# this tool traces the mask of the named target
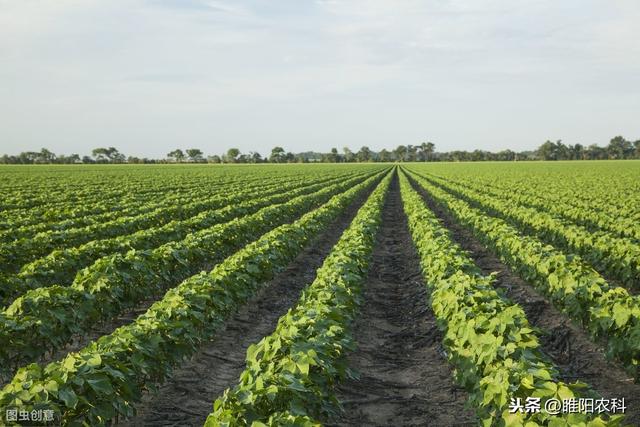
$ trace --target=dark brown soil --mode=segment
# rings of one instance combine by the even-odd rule
[[[467,250],[477,265],[486,273],[497,272],[496,286],[504,291],[505,295],[523,308],[530,323],[542,330],[541,341],[542,349],[559,369],[561,377],[566,382],[582,381],[588,384],[604,398],[624,398],[627,406],[625,421],[633,425],[640,425],[640,405],[637,400],[640,395],[640,384],[635,384],[632,377],[626,373],[621,364],[614,360],[608,360],[605,355],[605,351],[601,345],[592,341],[588,333],[578,325],[574,324],[567,316],[558,310],[530,284],[523,280],[498,258],[495,253],[483,246],[470,230],[460,225],[451,214],[432,200],[425,191],[415,186],[427,203],[450,231],[453,238],[463,249]]]
[[[351,221],[366,198],[362,196],[346,210],[315,242],[311,244],[281,273],[263,287],[253,298],[230,319],[216,338],[204,345],[198,353],[175,370],[171,379],[161,386],[158,393],[145,395],[141,404],[137,405],[138,413],[136,417],[123,421],[118,425],[135,426],[202,426],[213,407],[213,401],[223,393],[225,389],[235,385],[245,367],[246,349],[252,344],[273,332],[278,321],[297,301],[302,290],[315,279],[316,272]]]
[[[442,337],[428,303],[419,265],[419,259],[411,239],[402,207],[397,177],[393,183],[383,214],[383,223],[374,254],[364,293],[364,303],[354,331],[358,349],[348,357],[349,367],[359,373],[359,379],[347,380],[339,389],[338,397],[346,410],[341,417],[332,421],[337,425],[362,426],[409,426],[413,425],[436,426],[474,425],[475,415],[464,407],[468,396],[454,384],[452,372],[441,347]]]

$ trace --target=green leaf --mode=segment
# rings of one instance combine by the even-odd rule
[[[255,385],[255,389],[258,391],[260,391],[264,389],[264,384],[263,380],[261,376],[259,376],[256,378]]]
[[[258,353],[260,349],[259,345],[253,344],[252,344],[247,348],[247,353],[246,360],[252,362],[256,362],[256,358]]]
[[[559,384],[558,387],[557,393],[560,400],[567,400],[571,398],[575,397],[575,395],[571,389],[570,389],[566,386],[562,384]]]
[[[299,361],[295,363],[302,374],[307,375],[309,374],[309,364],[310,363],[306,362]]]
[[[50,393],[57,393],[59,389],[59,386],[57,382],[53,380],[51,380],[47,382],[45,386],[45,390]]]
[[[58,391],[58,397],[64,402],[66,407],[73,409],[77,406],[78,400],[77,396],[74,391],[68,388],[66,388]]]
[[[87,360],[87,364],[92,367],[97,367],[101,365],[102,361],[100,354],[96,353],[95,353]]]
[[[113,391],[113,388],[108,378],[104,377],[100,377],[96,378],[87,380],[87,382],[91,387],[95,391],[100,394],[112,395]]]
[[[76,361],[74,357],[73,356],[69,356],[64,360],[63,365],[63,369],[67,371],[74,371],[75,369],[75,363]]]
[[[614,307],[614,313],[613,317],[615,322],[618,327],[622,327],[627,324],[631,314],[630,310],[620,304],[616,304]]]

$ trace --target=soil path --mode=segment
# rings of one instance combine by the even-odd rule
[[[338,396],[345,409],[344,414],[333,422],[337,425],[369,426],[382,425],[402,425],[441,426],[474,425],[474,414],[463,407],[468,395],[455,386],[452,372],[441,347],[442,337],[428,303],[419,265],[419,259],[410,236],[400,197],[398,181],[396,176],[383,212],[383,223],[374,252],[370,271],[364,293],[364,304],[354,330],[358,348],[349,357],[349,367],[359,373],[359,379],[348,380],[340,386]]]
[[[244,370],[247,347],[273,332],[280,317],[286,313],[297,301],[303,288],[314,280],[316,272],[366,199],[362,196],[354,203],[317,239],[312,243],[281,273],[268,283],[243,307],[227,322],[224,328],[215,339],[204,345],[194,357],[177,368],[170,380],[161,386],[157,394],[150,393],[143,398],[143,402],[137,406],[138,412],[137,416],[131,419],[122,421],[119,425],[132,426],[202,426],[212,408],[213,401],[224,392],[226,388],[234,386],[238,382],[240,373]]]
[[[541,341],[543,351],[547,354],[559,369],[562,379],[567,382],[582,381],[588,384],[604,398],[625,398],[626,409],[626,422],[631,425],[640,425],[640,384],[635,384],[632,377],[626,373],[621,364],[614,360],[607,360],[603,346],[593,342],[583,328],[575,324],[529,284],[523,280],[506,265],[491,251],[484,247],[471,231],[459,224],[455,218],[433,200],[428,194],[413,182],[414,186],[421,194],[431,210],[439,217],[450,231],[454,240],[464,249],[468,251],[475,262],[485,273],[498,272],[496,286],[504,291],[506,296],[523,308],[530,323],[542,330]]]

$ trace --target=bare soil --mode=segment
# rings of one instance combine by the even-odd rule
[[[494,272],[498,273],[495,285],[504,291],[505,296],[521,306],[524,310],[530,323],[542,331],[540,338],[542,349],[559,369],[562,380],[568,382],[581,381],[587,383],[604,398],[624,398],[627,406],[625,421],[632,425],[640,425],[640,384],[634,383],[633,377],[627,373],[622,365],[614,360],[607,359],[602,343],[595,343],[583,328],[573,322],[563,313],[554,307],[550,301],[515,273],[477,239],[470,230],[459,224],[451,214],[438,204],[423,190],[416,185],[415,189],[419,191],[430,208],[450,231],[453,239],[464,249],[468,251],[475,263],[487,274]]]
[[[240,374],[244,370],[247,347],[273,332],[278,321],[298,300],[302,290],[315,279],[316,272],[351,221],[366,198],[362,196],[354,203],[320,236],[311,244],[282,272],[269,282],[243,307],[227,321],[224,327],[214,339],[203,346],[197,354],[174,370],[173,377],[160,387],[157,393],[148,393],[137,407],[138,413],[134,418],[122,421],[119,425],[128,426],[202,426],[213,407],[213,401],[222,394],[224,390],[237,384]]]
[[[359,373],[359,378],[348,380],[339,387],[338,397],[345,409],[344,414],[332,422],[336,425],[357,426],[442,426],[475,425],[475,418],[472,411],[465,409],[466,393],[455,385],[452,371],[441,346],[442,336],[428,302],[417,253],[413,245],[402,206],[397,178],[395,178],[383,212],[383,223],[379,235],[365,289],[362,311],[355,325],[354,334],[357,340],[357,349],[348,357],[349,367]]]

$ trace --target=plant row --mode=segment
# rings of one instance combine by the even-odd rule
[[[55,206],[53,218],[49,218],[39,209],[29,209],[21,215],[14,213],[10,219],[0,223],[0,241],[5,242],[34,235],[40,232],[51,230],[59,231],[74,228],[86,227],[90,225],[113,220],[122,217],[140,215],[162,207],[184,203],[225,191],[226,186],[232,191],[243,187],[241,182],[222,182],[218,188],[212,190],[206,187],[197,187],[188,191],[182,190],[167,189],[164,193],[133,193],[115,200],[99,197],[95,200],[80,201],[67,201],[65,205]],[[54,218],[63,214],[65,219],[58,220]]]
[[[444,342],[449,360],[453,364],[457,381],[469,392],[471,405],[476,411],[483,425],[520,426],[548,425],[561,426],[584,425],[592,416],[583,413],[554,415],[542,411],[529,413],[519,412],[512,413],[508,408],[512,399],[536,397],[542,400],[578,398],[587,395],[593,395],[584,383],[566,384],[558,379],[558,371],[542,352],[535,332],[521,307],[502,297],[493,286],[494,275],[485,276],[469,257],[451,238],[449,234],[411,185],[403,173],[401,179],[401,195],[411,234],[419,255],[422,272],[430,294],[431,306],[439,324],[445,331]],[[593,425],[604,425],[605,421],[598,417]],[[620,420],[616,418],[608,425],[616,425]]]
[[[588,179],[580,180],[570,174],[565,174],[560,177],[548,177],[531,180],[531,175],[522,178],[518,184],[511,189],[520,192],[529,192],[540,196],[550,202],[566,203],[586,211],[591,211],[619,219],[640,219],[637,206],[640,201],[638,197],[637,176],[629,176],[604,174],[600,176],[590,170]],[[499,184],[509,184],[500,186],[506,191],[511,185],[511,181],[504,181],[498,180]],[[617,191],[611,192],[612,184]]]
[[[173,167],[120,169],[116,167],[100,169],[76,168],[50,173],[41,173],[41,168],[27,168],[20,174],[5,171],[3,178],[4,187],[0,190],[5,196],[2,201],[8,201],[12,198],[21,203],[11,208],[3,209],[0,205],[0,230],[12,229],[31,224],[38,224],[44,220],[49,223],[119,210],[131,203],[143,204],[191,193],[204,195],[227,185],[234,185],[245,181],[252,185],[255,180],[271,181],[286,178],[296,180],[305,176],[311,181],[329,175],[337,176],[346,173],[380,170],[380,166],[369,165],[361,167],[340,168],[291,166],[284,168],[257,167],[225,168]]]
[[[12,208],[0,210],[0,230],[38,224],[38,218],[43,219],[50,223],[90,215],[101,214],[119,210],[131,203],[143,203],[168,197],[177,193],[187,193],[203,187],[203,182],[194,181],[183,183],[179,183],[171,180],[148,183],[138,180],[127,181],[114,183],[107,180],[95,183],[85,181],[81,175],[77,175],[63,180],[55,180],[58,189],[47,187],[46,182],[40,179],[34,179],[32,185],[34,191],[26,192],[21,192],[14,197],[15,202]],[[226,183],[232,183],[236,180],[222,180]]]
[[[118,254],[102,258],[88,268],[80,272],[70,287],[53,286],[29,291],[14,301],[7,309],[0,313],[0,365],[7,369],[35,360],[47,351],[59,348],[68,342],[74,335],[84,333],[98,321],[108,319],[146,298],[163,291],[201,270],[210,267],[274,227],[293,220],[304,213],[324,203],[334,195],[353,187],[361,190],[367,188],[380,178],[378,174],[355,186],[353,182],[338,183],[312,194],[298,196],[285,203],[268,206],[253,214],[191,234],[182,241],[171,242],[152,250],[133,250],[125,254]]]
[[[631,296],[625,288],[611,286],[596,272],[577,257],[567,255],[533,237],[525,235],[501,219],[492,217],[449,194],[419,176],[412,175],[429,194],[463,224],[471,229],[482,242],[493,249],[503,262],[511,267],[525,280],[531,283],[542,293],[550,298],[553,303],[570,317],[578,321],[588,329],[594,337],[607,341],[607,353],[620,359],[637,378],[639,378],[638,365],[640,361],[640,296]]]
[[[511,189],[492,186],[485,183],[480,184],[471,179],[457,180],[447,179],[447,181],[463,185],[476,191],[480,189],[484,192],[492,196],[513,201],[520,205],[551,213],[579,225],[585,226],[591,231],[602,230],[623,237],[640,240],[640,225],[638,218],[614,216],[607,212],[594,210],[584,206],[575,206],[567,200],[550,200],[539,195],[520,191],[516,192]]]
[[[79,214],[78,208],[102,205],[102,213],[111,210],[107,202],[114,206],[125,200],[151,201],[175,194],[211,189],[221,185],[238,183],[245,179],[252,180],[260,177],[270,180],[287,175],[291,177],[306,175],[298,171],[252,170],[238,171],[207,169],[194,170],[170,168],[163,169],[140,169],[123,174],[124,169],[110,168],[89,170],[80,168],[70,169],[64,174],[60,173],[48,174],[38,172],[33,168],[12,181],[10,175],[5,174],[5,179],[9,184],[5,192],[7,196],[0,205],[0,229],[4,228],[4,220],[35,212],[49,219],[59,218],[70,218],[69,214]]]
[[[266,206],[285,202],[294,197],[315,192],[338,181],[334,179],[320,183],[301,187],[291,184],[291,190],[284,193],[280,191],[273,195],[268,192],[262,197],[255,196],[247,201],[228,205],[222,208],[210,211],[205,211],[189,219],[172,221],[162,226],[141,230],[132,234],[107,239],[95,240],[75,248],[55,250],[50,254],[24,266],[18,274],[5,277],[0,276],[0,304],[5,304],[28,290],[56,284],[65,286],[71,283],[79,270],[90,265],[99,258],[116,253],[124,253],[132,249],[151,249],[171,241],[182,240],[189,234],[232,219],[236,217],[249,215]],[[349,183],[355,183],[362,180],[359,176],[345,181]]]
[[[111,201],[126,199],[132,197],[153,197],[167,192],[167,183],[156,182],[145,185],[142,181],[133,179],[113,185],[106,179],[99,181],[86,181],[80,184],[70,179],[59,180],[52,177],[47,180],[40,179],[36,173],[21,177],[21,183],[27,183],[28,188],[18,189],[14,186],[9,186],[6,197],[0,205],[0,220],[34,210],[45,212],[51,209],[58,209],[67,207],[71,208],[72,204],[93,203],[100,200]],[[180,191],[195,188],[195,183],[188,183],[180,185],[174,181],[172,188]],[[4,224],[0,221],[0,229]]]
[[[215,401],[213,411],[207,419],[206,426],[292,425],[317,424],[319,420],[331,419],[341,407],[335,395],[335,385],[346,376],[345,353],[354,348],[351,326],[358,313],[362,285],[367,273],[370,259],[381,219],[381,212],[390,182],[391,174],[372,194],[317,271],[315,280],[303,292],[299,302],[280,319],[274,332],[247,350],[247,367],[241,375],[239,384],[232,389],[227,389],[222,397]]]
[[[61,415],[61,423],[65,425],[104,425],[119,417],[134,415],[134,403],[139,401],[144,391],[165,380],[175,366],[194,353],[203,341],[212,339],[221,328],[225,319],[252,296],[259,287],[287,266],[315,236],[321,232],[360,195],[364,194],[373,183],[371,179],[329,199],[328,203],[306,214],[291,224],[285,224],[267,233],[220,263],[209,272],[197,274],[166,293],[163,299],[157,302],[134,322],[118,329],[108,336],[104,336],[78,352],[69,354],[62,360],[43,367],[37,364],[32,364],[20,370],[11,382],[0,391],[0,407],[18,407],[29,410],[46,407]]]
[[[126,199],[118,199],[117,203],[100,198],[95,202],[88,201],[80,204],[69,202],[71,207],[65,210],[64,207],[56,207],[55,212],[74,213],[70,218],[60,221],[47,220],[37,209],[28,212],[29,216],[20,220],[13,217],[11,221],[0,223],[0,228],[3,226],[10,229],[0,231],[0,241],[5,242],[31,236],[49,230],[61,231],[73,228],[79,228],[114,220],[123,217],[140,215],[161,208],[185,204],[214,195],[225,194],[232,194],[247,188],[253,188],[262,183],[262,191],[271,191],[283,182],[305,182],[310,183],[326,180],[339,178],[339,174],[333,174],[329,177],[319,177],[302,175],[297,177],[277,177],[271,178],[257,174],[248,174],[244,177],[233,180],[222,180],[213,186],[203,185],[187,190],[167,189],[164,194],[139,194],[135,192]],[[104,212],[94,214],[88,214],[95,211],[101,205]]]
[[[478,188],[488,187],[512,194],[523,194],[538,197],[546,203],[556,203],[598,214],[602,214],[618,220],[623,219],[640,220],[640,213],[637,208],[640,201],[640,191],[638,168],[632,163],[617,162],[596,164],[574,163],[570,164],[554,163],[524,163],[502,164],[500,168],[489,164],[457,164],[447,168],[445,165],[411,166],[413,170],[427,172],[449,180],[469,182]]]
[[[49,253],[55,249],[73,247],[89,241],[125,235],[143,229],[164,224],[175,219],[186,219],[203,211],[218,208],[252,199],[262,192],[262,183],[258,182],[254,186],[237,191],[233,195],[225,194],[217,194],[207,198],[186,204],[160,208],[148,213],[131,217],[122,217],[111,221],[73,229],[40,233],[28,238],[22,238],[10,243],[0,244],[0,269],[6,273],[11,273],[17,271],[24,264]],[[279,193],[281,187],[276,186],[271,189],[270,194]],[[305,185],[301,183],[293,183],[294,186]]]
[[[524,231],[535,235],[553,245],[573,251],[579,254],[598,270],[620,281],[626,286],[632,288],[640,285],[640,245],[632,240],[616,237],[607,232],[599,231],[591,232],[583,227],[569,222],[560,220],[545,212],[519,205],[508,200],[489,196],[477,190],[473,190],[438,179],[430,177],[428,179],[450,192],[481,207],[489,213],[502,217],[521,227]]]

